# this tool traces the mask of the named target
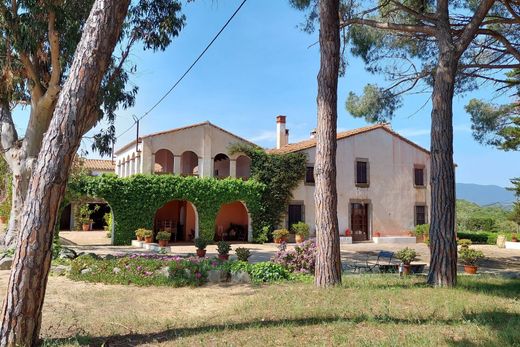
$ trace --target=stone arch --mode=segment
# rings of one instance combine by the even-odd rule
[[[170,150],[166,149],[161,149],[155,152],[155,160],[154,165],[155,163],[154,172],[157,174],[174,174],[174,154]]]
[[[153,223],[153,229],[154,233],[161,231],[167,231],[172,233],[171,242],[187,241],[190,242],[195,238],[199,236],[199,216],[196,206],[191,202],[187,200],[174,199],[169,201],[156,210]]]
[[[199,173],[199,158],[197,154],[195,152],[191,151],[186,151],[182,153],[181,158],[181,174],[184,176],[190,176],[192,175],[197,176]]]
[[[251,217],[246,205],[243,201],[234,201],[221,205],[221,206],[215,220],[215,235],[214,237],[216,241],[224,240],[235,241],[249,241],[251,238]]]
[[[229,156],[223,153],[218,153],[214,158],[214,177],[219,178],[225,178],[230,176],[230,166],[231,162]]]

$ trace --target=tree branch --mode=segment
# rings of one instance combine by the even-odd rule
[[[462,34],[457,41],[456,46],[456,51],[458,56],[461,56],[466,49],[474,38],[482,23],[491,8],[495,2],[495,0],[482,0],[469,23],[464,27]]]
[[[416,11],[407,6],[403,5],[400,1],[392,0],[388,0],[397,6],[398,8],[411,15],[417,19],[421,19],[421,20],[429,22],[433,24],[435,24],[437,20],[436,19],[434,14],[424,14]]]
[[[494,38],[501,43],[502,43],[508,52],[512,55],[520,62],[520,51],[514,47],[508,39],[498,32],[490,29],[479,29],[475,32],[478,34],[490,36]]]
[[[49,87],[58,86],[61,78],[60,50],[59,39],[59,34],[55,27],[56,23],[56,15],[54,11],[50,11],[48,15],[48,32],[50,48],[51,62],[52,69],[51,76],[49,83]]]
[[[404,32],[412,33],[417,34],[424,34],[434,36],[435,32],[435,28],[433,26],[423,25],[409,25],[393,23],[379,22],[371,19],[351,18],[353,19],[348,19],[341,23],[340,28],[346,27],[350,25],[364,25],[379,29],[386,30]]]
[[[18,135],[12,117],[11,111],[9,105],[7,101],[1,101],[0,104],[0,152],[5,153],[14,149],[18,140]]]

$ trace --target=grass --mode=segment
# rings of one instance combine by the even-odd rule
[[[126,346],[130,345],[191,346],[195,345],[234,346],[286,345],[291,346],[313,345],[322,346],[342,345],[353,346],[520,346],[520,281],[489,277],[461,276],[457,289],[434,289],[424,285],[424,279],[416,277],[402,279],[392,275],[350,275],[345,277],[343,286],[324,290],[314,288],[312,283],[287,283],[258,286],[213,285],[195,288],[145,287],[95,284],[71,281],[63,277],[51,277],[44,310],[42,333],[46,346],[94,345]],[[6,277],[1,282],[5,288]]]

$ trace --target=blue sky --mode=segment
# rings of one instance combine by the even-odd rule
[[[311,129],[316,126],[316,113],[317,75],[319,68],[319,45],[308,47],[317,41],[317,34],[309,35],[296,28],[304,19],[303,14],[291,8],[286,0],[248,0],[240,12],[195,68],[167,99],[141,122],[141,134],[177,127],[208,120],[228,130],[266,147],[273,147],[275,143],[275,116],[279,114],[287,115],[291,142],[307,138]],[[119,134],[132,123],[132,114],[140,116],[160,98],[182,74],[225,22],[241,1],[237,0],[199,0],[183,5],[188,24],[165,52],[154,53],[135,50],[131,59],[139,68],[132,80],[140,89],[135,108],[120,111],[116,124]],[[455,147],[455,160],[458,165],[456,182],[508,185],[511,177],[520,176],[519,153],[499,151],[476,143],[471,136],[469,116],[464,112],[464,106],[471,97],[492,94],[492,89],[480,91],[476,94],[456,98],[454,107]],[[430,95],[414,95],[405,98],[404,104],[392,122],[393,129],[424,147],[429,148],[430,104],[419,111]],[[338,99],[338,128],[343,130],[367,125],[363,120],[353,118],[345,111],[344,102],[350,91],[360,92],[366,83],[382,81],[364,70],[362,62],[350,59],[346,75],[340,79]],[[116,147],[120,147],[136,137],[133,129],[119,139]],[[83,147],[90,147],[89,140],[84,140]]]

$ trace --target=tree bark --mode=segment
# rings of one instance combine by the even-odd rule
[[[320,29],[319,38],[320,44],[321,64],[318,79],[318,95],[317,99],[318,115],[316,158],[315,169],[315,179],[316,231],[318,252],[316,261],[315,284],[319,287],[325,287],[341,284],[341,266],[337,209],[336,164],[337,130],[337,91],[340,56],[339,0],[320,0]]]
[[[65,189],[70,168],[82,136],[97,122],[95,109],[98,105],[98,94],[102,78],[106,70],[127,12],[130,0],[96,0],[84,28],[82,38],[77,48],[68,78],[59,97],[55,111],[48,130],[44,137],[38,159],[32,173],[22,215],[20,232],[18,236],[17,248],[9,281],[7,295],[3,305],[0,333],[0,346],[32,346],[37,345],[41,323],[41,314],[52,255],[52,246],[54,227],[57,220],[59,205]]]
[[[434,77],[434,86],[432,96],[431,131],[431,212],[430,235],[430,247],[431,257],[428,278],[428,283],[434,286],[443,287],[452,287],[456,285],[457,277],[457,247],[455,229],[455,177],[453,157],[453,127],[452,123],[453,113],[453,99],[458,60],[449,32],[449,28],[446,23],[447,31],[440,31],[438,39],[439,52],[439,58]]]

